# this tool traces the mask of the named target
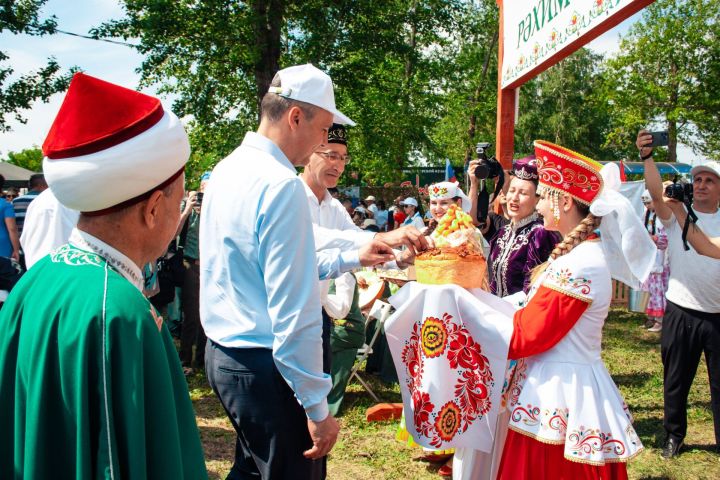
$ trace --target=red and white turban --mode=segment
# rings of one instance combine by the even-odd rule
[[[73,78],[64,100],[43,145],[43,168],[46,180],[54,194],[62,204],[72,209],[93,214],[102,214],[142,200],[153,191],[168,185],[182,173],[190,154],[188,137],[179,119],[171,112],[165,111],[158,99],[78,72]]]

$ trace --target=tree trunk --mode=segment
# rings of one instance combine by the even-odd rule
[[[279,70],[279,60],[281,53],[281,32],[284,19],[285,7],[285,0],[255,0],[252,5],[254,15],[256,36],[255,45],[257,56],[254,70],[257,93],[258,121],[260,116],[260,107],[261,101],[268,89],[275,73]]]
[[[473,144],[475,139],[477,117],[475,113],[475,107],[478,101],[484,85],[492,53],[498,40],[499,32],[497,29],[494,34],[490,45],[486,53],[484,61],[482,73],[474,92],[470,106],[470,111],[469,126],[467,132],[470,145],[466,148],[465,157],[465,164],[467,165],[472,158],[472,154],[474,150]]]
[[[668,151],[667,162],[677,162],[677,121],[673,113],[669,114],[666,114],[668,125]],[[678,84],[677,75],[678,68],[676,63],[672,61],[671,68],[671,83],[672,89],[669,101],[669,106],[668,111],[672,112],[677,108],[679,94],[678,92],[679,88]]]

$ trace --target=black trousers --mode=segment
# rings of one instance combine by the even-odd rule
[[[234,465],[226,479],[303,480],[325,479],[326,458],[318,460],[307,460],[302,453],[313,446],[308,430],[306,414],[276,367],[270,349],[247,349],[223,347],[210,340],[206,349],[206,371],[210,385],[220,400],[237,433]]]
[[[703,351],[705,354],[711,392],[711,407],[713,415],[716,444],[720,444],[720,314],[706,313],[684,308],[668,301],[661,335],[661,353],[664,370],[664,427],[668,435],[678,440],[684,439],[687,431],[687,401],[689,392]]]
[[[199,306],[199,296],[200,282],[199,265],[193,260],[185,260],[185,270],[181,301],[183,316],[179,356],[183,366],[188,367],[201,368],[204,364],[204,360],[206,344],[206,337],[200,321]],[[193,346],[195,346],[195,358],[193,363]]]

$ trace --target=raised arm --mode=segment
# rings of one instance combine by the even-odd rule
[[[658,217],[663,220],[669,220],[671,216],[672,212],[669,207],[667,207],[663,201],[663,189],[662,180],[659,171],[652,158],[653,148],[648,146],[652,141],[652,137],[648,131],[643,129],[639,131],[636,141],[636,145],[639,150],[641,159],[644,161],[645,179],[646,186],[654,203]]]

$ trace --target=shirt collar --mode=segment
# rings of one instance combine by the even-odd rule
[[[306,192],[307,198],[308,196],[309,201],[313,202],[313,205],[325,205],[329,204],[332,200],[332,196],[326,188],[325,193],[323,198],[319,202],[316,195],[305,181],[298,174],[298,176],[302,182]]]
[[[253,148],[269,154],[275,158],[279,163],[294,172],[296,172],[295,166],[292,164],[282,150],[270,139],[256,132],[247,132],[242,142],[241,146],[249,148]]]
[[[78,248],[95,253],[103,258],[117,271],[131,283],[142,292],[144,285],[142,271],[136,264],[125,255],[118,250],[92,235],[74,227],[69,239],[69,243]]]
[[[517,222],[511,222],[510,226],[513,231],[516,231],[521,228],[538,219],[538,217],[539,217],[537,212],[533,212],[532,214],[524,218]]]

